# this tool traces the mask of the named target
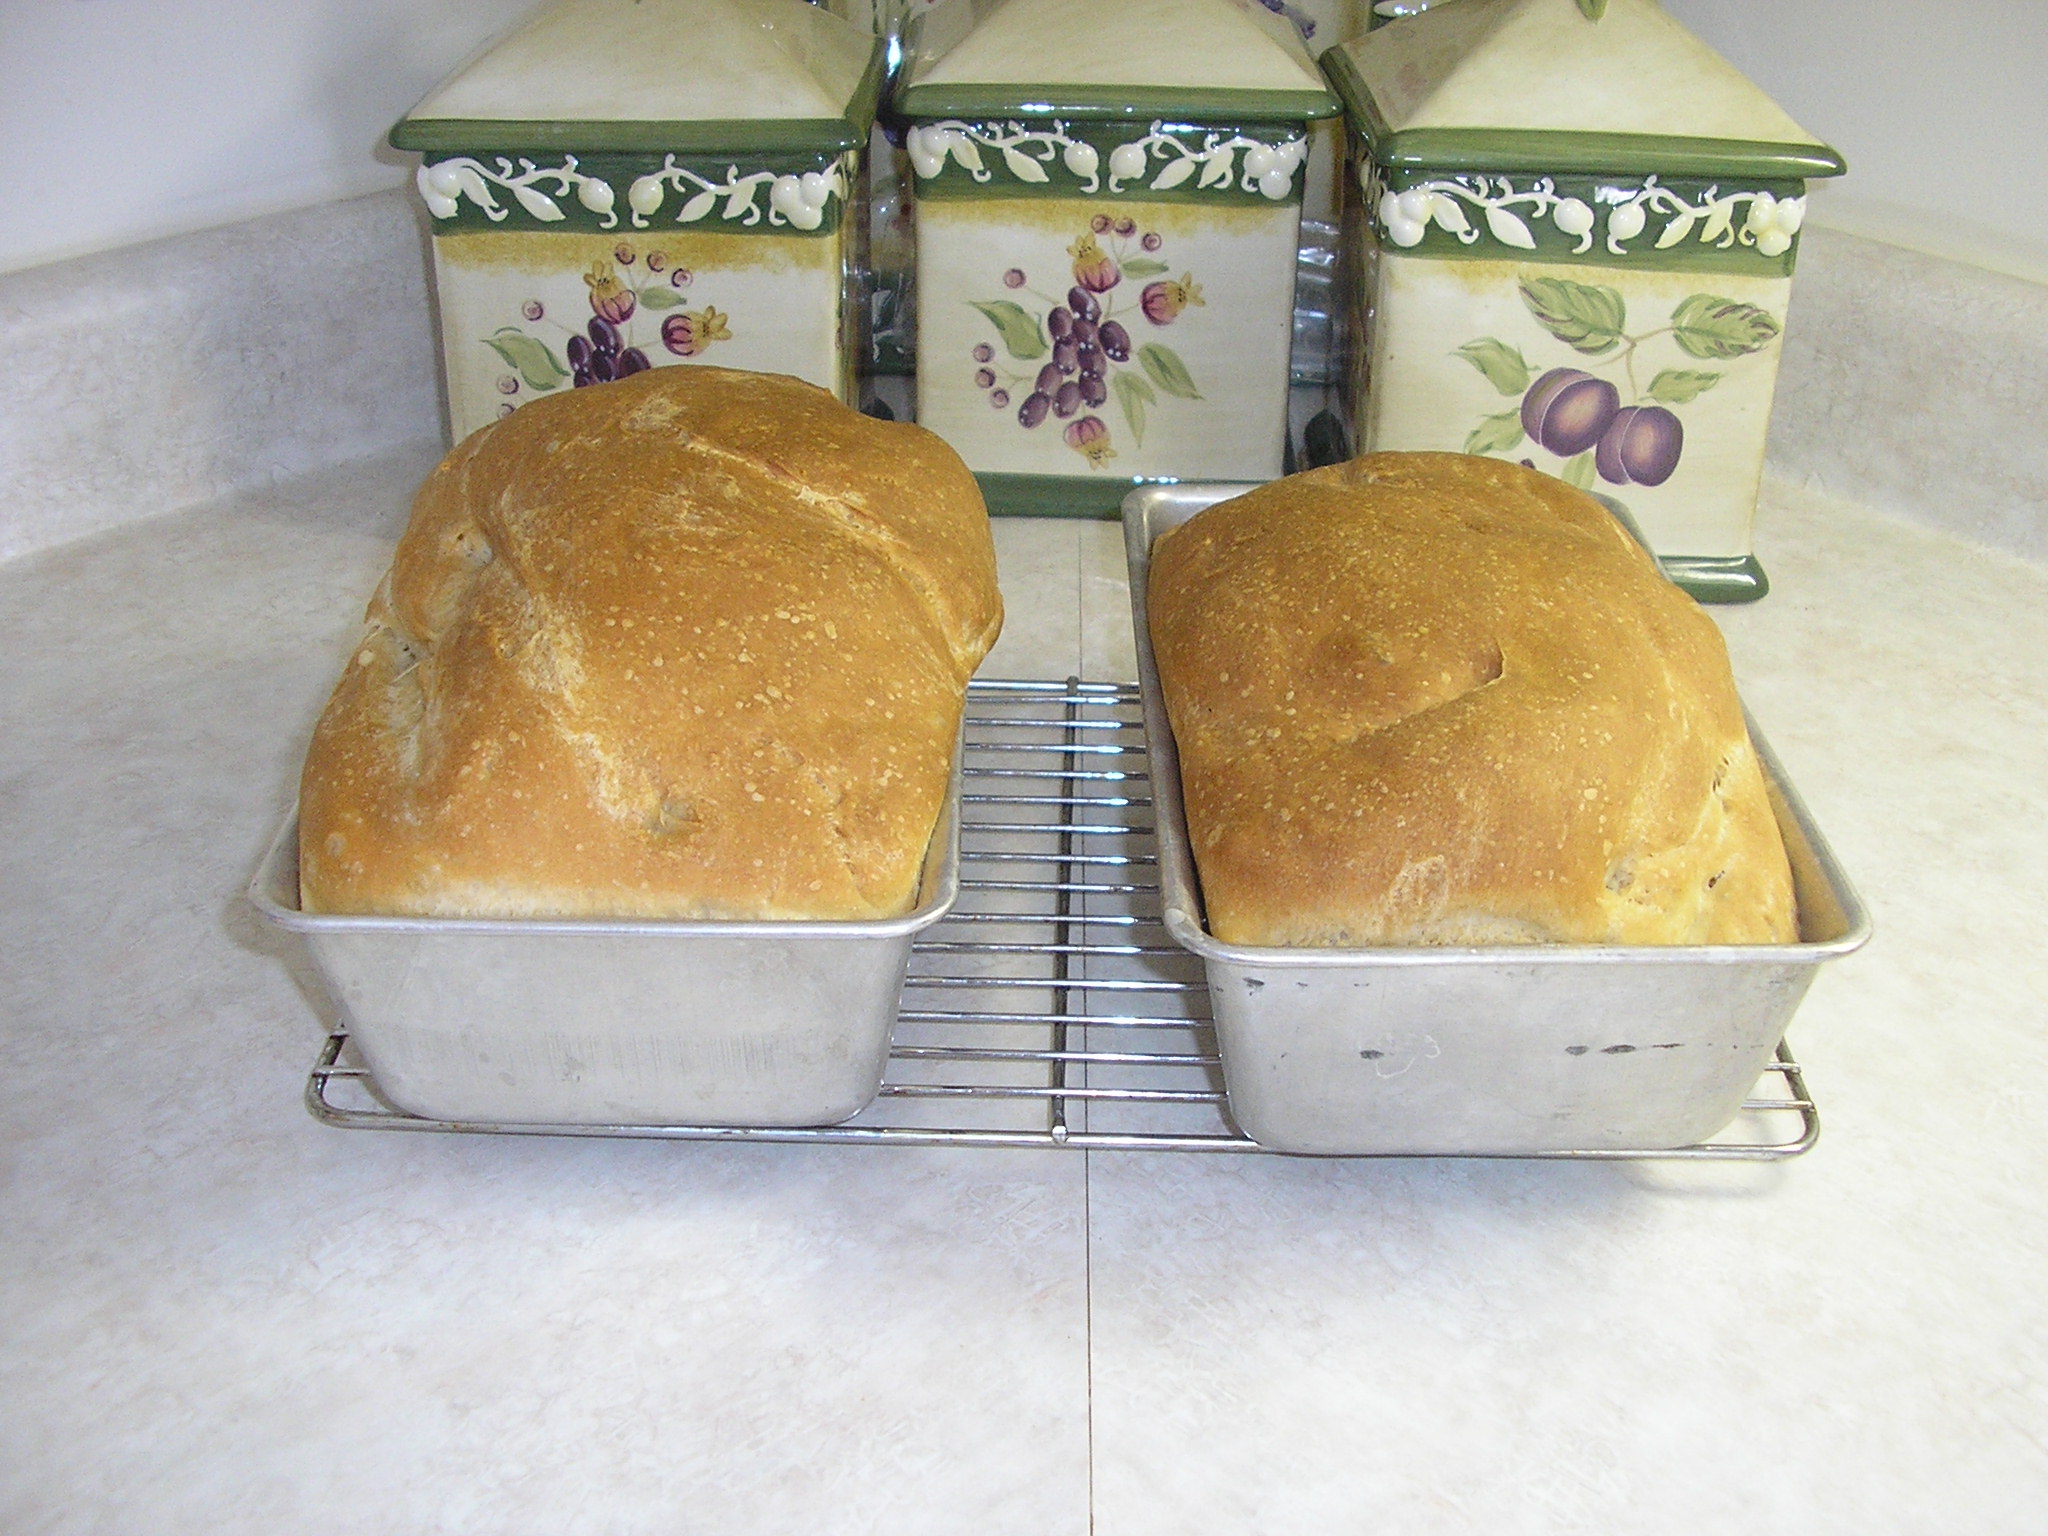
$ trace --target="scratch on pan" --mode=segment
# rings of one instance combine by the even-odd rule
[[[1361,1058],[1373,1063],[1375,1075],[1383,1080],[1404,1074],[1419,1060],[1437,1058],[1442,1052],[1432,1036],[1425,1035],[1418,1046],[1401,1055],[1403,1048],[1390,1042],[1390,1049],[1364,1049],[1359,1052]],[[1396,1065],[1396,1056],[1401,1057]]]

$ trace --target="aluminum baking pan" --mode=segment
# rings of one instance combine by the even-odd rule
[[[907,915],[878,921],[795,922],[445,919],[309,914],[298,907],[297,810],[286,818],[249,890],[263,915],[303,940],[381,1092],[398,1107],[431,1120],[536,1125],[802,1126],[835,1124],[861,1112],[879,1090],[913,939],[944,916],[959,892],[960,752],[956,749],[951,783],[922,870],[918,906]]]
[[[1177,755],[1149,642],[1145,597],[1152,540],[1209,505],[1250,488],[1240,483],[1141,487],[1124,500],[1123,516],[1142,695],[1153,779],[1165,925],[1170,935],[1205,963],[1230,1108],[1241,1129],[1269,1150],[1323,1154],[1509,1154],[1623,1147],[1666,1148],[1700,1142],[1728,1123],[1765,1067],[1820,963],[1858,948],[1869,936],[1866,912],[1767,745],[1751,727],[1793,869],[1801,936],[1792,944],[1729,946],[1519,946],[1353,949],[1272,948],[1223,944],[1207,933],[1181,800]]]

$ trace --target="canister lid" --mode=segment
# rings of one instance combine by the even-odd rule
[[[911,117],[1054,116],[1072,118],[1155,118],[1164,115],[1238,122],[1298,121],[1335,115],[1339,109],[1293,25],[1256,0],[951,0],[924,14],[914,26],[897,99],[898,108]]]
[[[1794,179],[1838,175],[1846,168],[1839,154],[1807,132],[1739,71],[1651,0],[1454,0],[1376,29],[1322,55],[1322,64],[1376,161],[1385,166],[1643,175],[1742,176]]]
[[[390,143],[408,150],[557,149],[595,151],[727,152],[736,150],[837,152],[866,143],[883,75],[882,44],[871,33],[802,0],[557,0],[446,79],[390,131]]]

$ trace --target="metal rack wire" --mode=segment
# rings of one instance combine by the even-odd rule
[[[326,1039],[305,1089],[308,1108],[322,1122],[347,1128],[697,1140],[1058,1147],[1075,1149],[1263,1152],[1230,1121],[1200,962],[1169,941],[1161,925],[1146,747],[1134,684],[981,680],[971,687],[964,778],[962,888],[959,905],[915,947],[881,1096],[855,1120],[832,1127],[776,1129],[647,1125],[572,1126],[435,1121],[389,1106],[339,1028]],[[1807,1152],[1819,1137],[1818,1115],[1798,1065],[1783,1044],[1736,1121],[1711,1142],[1670,1150],[1583,1150],[1534,1154],[1555,1159],[1779,1160]]]

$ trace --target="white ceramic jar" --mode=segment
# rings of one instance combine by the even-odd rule
[[[393,146],[421,152],[417,186],[432,223],[437,295],[452,435],[458,439],[534,398],[658,366],[700,362],[796,375],[853,400],[861,320],[854,281],[862,262],[865,149],[882,81],[883,48],[873,34],[800,0],[558,0],[436,89],[391,130]]]
[[[1651,0],[1456,0],[1374,29],[1321,57],[1351,124],[1346,234],[1354,337],[1347,403],[1357,448],[1455,450],[1518,459],[1606,497],[1631,517],[1677,581],[1704,599],[1746,601],[1768,590],[1749,541],[1808,178],[1841,173],[1843,162]]]
[[[1283,472],[1296,251],[1309,122],[1337,110],[1292,23],[1253,0],[958,0],[930,11],[913,30],[894,106],[904,116],[916,194],[918,421],[947,438],[979,475],[993,511],[1111,516],[1133,483],[1154,479],[1264,479]]]

